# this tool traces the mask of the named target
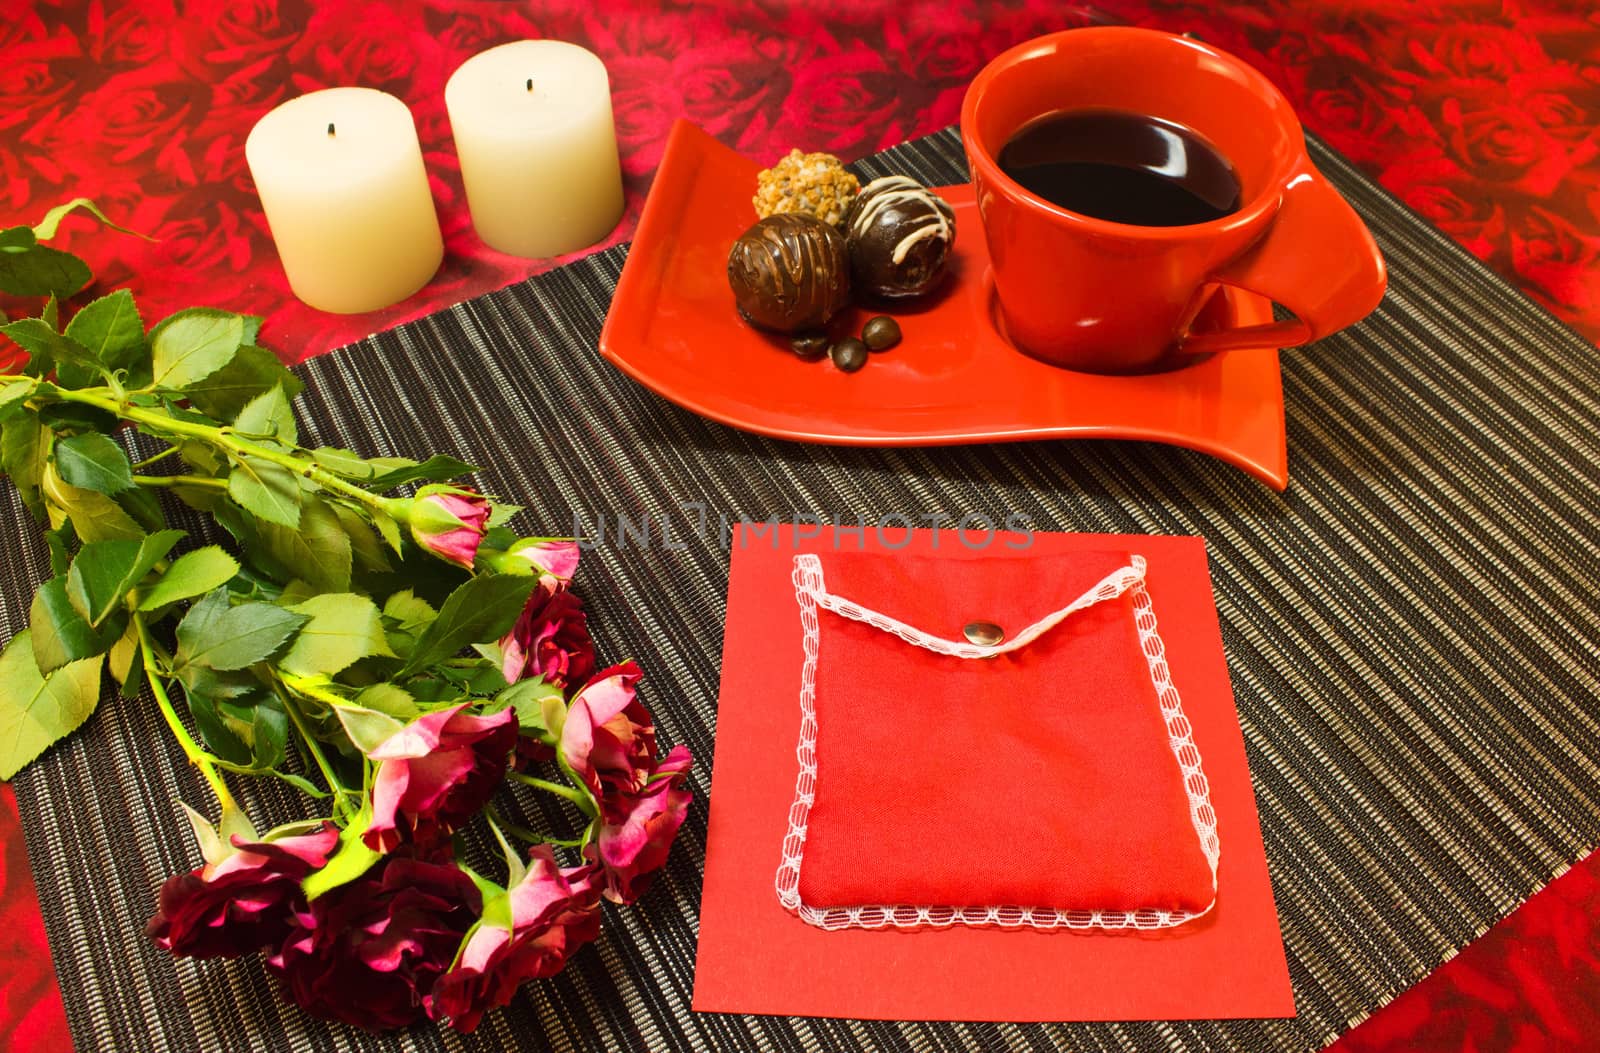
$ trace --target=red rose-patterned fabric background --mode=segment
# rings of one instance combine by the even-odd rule
[[[548,35],[595,49],[610,68],[628,195],[626,216],[606,245],[629,237],[673,119],[686,116],[750,156],[770,160],[795,145],[854,157],[955,122],[966,83],[991,56],[1021,39],[1067,26],[1118,20],[1195,33],[1261,67],[1291,98],[1307,125],[1478,256],[1587,335],[1600,338],[1600,15],[1589,0],[1102,0],[1092,8],[1037,0],[913,0],[607,3],[602,14],[580,0],[329,0],[0,0],[0,226],[36,222],[51,205],[84,194],[153,242],[97,232],[90,219],[68,219],[62,243],[90,259],[102,287],[131,286],[150,321],[183,305],[212,304],[265,315],[262,341],[293,362],[562,262],[521,260],[484,248],[471,230],[442,102],[443,81],[465,58],[497,42]],[[445,265],[423,292],[386,311],[346,318],[314,312],[289,295],[243,161],[242,141],[257,118],[282,100],[305,91],[351,83],[393,92],[413,108],[446,238]],[[1572,1049],[1600,1036],[1600,862],[1590,858],[1342,1041],[1335,1049]],[[66,1049],[69,1044],[10,792],[3,790],[0,806],[0,1051]],[[0,302],[10,314],[37,306]]]

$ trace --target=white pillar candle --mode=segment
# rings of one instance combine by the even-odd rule
[[[617,223],[623,211],[623,193],[607,71],[598,57],[579,46],[552,40],[505,43],[468,59],[446,82],[445,100],[474,228],[485,243],[500,251],[529,258],[555,256],[601,242]]]
[[[313,92],[285,102],[264,116],[253,128],[245,144],[246,158],[292,291],[313,308],[336,313],[358,313],[390,306],[422,288],[436,272],[443,256],[443,242],[412,115],[403,102],[388,94],[368,88],[336,88]]]

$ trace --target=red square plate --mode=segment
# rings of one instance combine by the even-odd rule
[[[756,218],[751,205],[759,167],[686,121],[674,126],[601,335],[600,352],[632,378],[688,410],[736,428],[798,441],[869,446],[912,446],[1062,438],[1110,438],[1164,442],[1194,449],[1226,460],[1281,491],[1288,484],[1284,410],[1277,352],[1257,350],[1220,354],[1175,371],[1129,378],[1083,374],[1045,364],[1016,351],[997,329],[990,264],[971,189],[967,184],[937,189],[956,208],[958,233],[951,274],[942,291],[909,307],[893,307],[905,339],[855,374],[845,375],[827,362],[805,362],[788,351],[784,341],[761,333],[739,319],[726,278],[726,257],[733,242]],[[1270,302],[1232,289],[1219,289],[1197,326],[1270,322]],[[874,311],[856,310],[841,323],[856,328]]]

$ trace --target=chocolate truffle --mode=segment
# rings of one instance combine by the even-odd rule
[[[853,281],[858,290],[880,297],[894,299],[922,295],[935,287],[942,276],[955,235],[955,218],[952,206],[915,181],[903,176],[889,176],[872,181],[859,192],[846,215],[845,226]]]
[[[850,302],[849,261],[843,236],[826,222],[803,213],[781,213],[759,220],[735,241],[728,258],[728,278],[741,315],[755,326],[786,333],[819,329]]]

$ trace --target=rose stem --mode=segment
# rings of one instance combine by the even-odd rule
[[[188,761],[198,768],[210,786],[224,811],[239,810],[221,774],[212,764],[207,753],[199,747],[180,720],[165,689],[157,664],[152,642],[145,621],[136,614],[132,618],[138,636],[143,665],[154,696],[161,712],[173,735],[179,743]]]
[[[598,814],[595,804],[589,795],[569,786],[565,786],[532,776],[516,772],[508,772],[510,777],[524,784],[553,794],[571,802],[587,815],[594,817]]]

